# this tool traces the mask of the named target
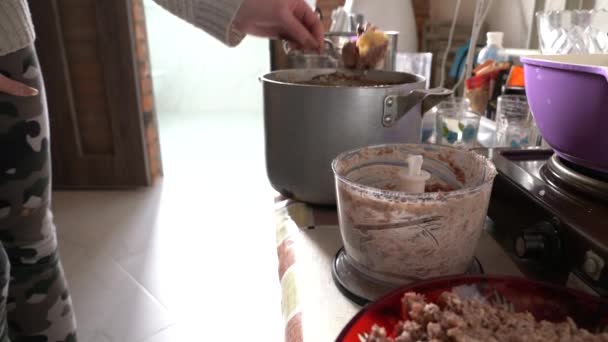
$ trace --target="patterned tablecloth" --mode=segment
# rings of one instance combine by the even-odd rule
[[[335,255],[342,245],[335,208],[324,208],[314,207],[298,202],[278,197],[276,201],[276,218],[277,248],[279,263],[279,277],[282,289],[282,311],[285,322],[285,342],[308,342],[333,341],[343,327],[360,308],[342,295],[333,283],[331,272],[331,264]],[[483,266],[486,273],[512,275],[521,275],[517,268],[499,246],[488,234],[483,233],[478,245],[476,256]]]
[[[336,209],[314,208],[302,203],[289,200],[278,199],[276,203],[277,241],[277,249],[279,260],[279,277],[282,289],[282,311],[285,322],[285,342],[292,342],[315,341],[310,336],[305,336],[304,324],[313,324],[311,320],[313,315],[308,314],[307,307],[313,306],[322,307],[322,298],[329,295],[342,300],[341,295],[335,288],[330,295],[326,289],[332,290],[333,285],[329,269],[327,254],[335,253],[341,246],[337,224]],[[339,308],[346,307],[346,312],[342,314],[338,324],[349,319],[359,308],[344,299]],[[327,265],[327,270],[318,270],[310,269],[319,263]],[[309,237],[319,232],[321,238],[317,243]],[[327,302],[325,313],[338,311],[336,307],[332,309]],[[324,273],[328,273],[319,285],[319,276]],[[326,339],[317,339],[316,341],[329,341],[334,339],[326,335]],[[324,234],[333,236],[322,238]]]

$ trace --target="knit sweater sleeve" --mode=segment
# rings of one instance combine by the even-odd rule
[[[243,0],[153,0],[170,12],[201,29],[205,31],[225,44],[232,47],[237,45],[241,42],[245,35],[234,28],[233,23],[237,12],[242,4]]]
[[[24,0],[0,0],[0,56],[14,52],[34,43],[35,36],[34,29],[31,18],[28,3]]]

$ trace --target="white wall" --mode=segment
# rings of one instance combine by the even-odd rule
[[[266,39],[247,37],[237,48],[229,48],[202,31],[174,16],[150,0],[145,0],[146,16],[156,104],[159,117],[162,113],[225,112],[247,112],[256,113],[261,112],[263,105],[262,89],[257,77],[270,69],[269,45]]]
[[[520,48],[525,47],[533,10],[534,2],[530,0],[495,0],[486,20],[486,25],[490,31],[501,31],[505,33],[504,44],[505,47],[514,48]],[[451,21],[456,3],[456,0],[431,0],[431,19],[439,21]],[[472,24],[474,17],[474,13],[476,4],[476,0],[462,0],[458,22],[462,24]]]
[[[534,0],[494,0],[493,5],[486,19],[487,28],[491,31],[501,31],[505,33],[504,46],[510,48],[521,48],[525,47],[529,30],[532,23],[534,4]],[[430,0],[431,10],[431,19],[439,21],[451,21],[453,16],[454,8],[456,4],[456,0]],[[462,0],[458,23],[464,24],[472,24],[475,10],[476,0]],[[546,0],[545,9],[563,9],[567,0]]]

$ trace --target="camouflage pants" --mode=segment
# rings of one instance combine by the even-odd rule
[[[74,314],[63,271],[58,255],[56,234],[50,210],[50,157],[48,120],[42,75],[39,68],[35,50],[30,47],[5,56],[0,56],[0,72],[10,78],[36,88],[41,92],[35,97],[14,97],[0,92],[0,242],[0,289],[0,341],[63,342],[76,340]]]

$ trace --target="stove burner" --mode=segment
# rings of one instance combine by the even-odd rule
[[[608,202],[608,174],[592,170],[579,166],[553,155],[546,163],[541,172],[544,179],[551,184],[557,187],[576,194],[586,195],[596,199]]]
[[[337,253],[332,264],[332,277],[336,286],[344,296],[356,304],[363,306],[381,297],[395,289],[395,285],[386,283],[372,278],[360,272],[348,262],[345,250],[343,246]],[[480,262],[475,258],[472,264],[465,274],[483,274],[484,272]]]

